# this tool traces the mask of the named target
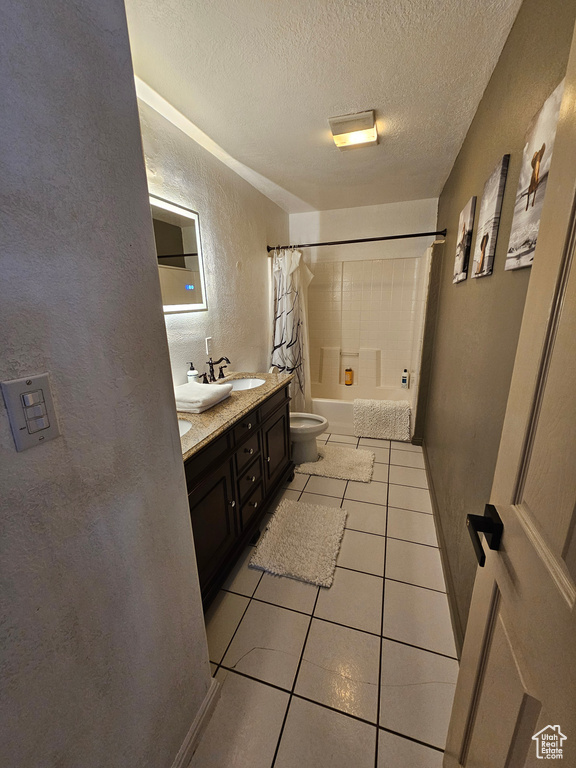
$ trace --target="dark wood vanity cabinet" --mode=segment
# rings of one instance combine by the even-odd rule
[[[289,398],[287,385],[266,399],[203,449],[184,462],[197,562],[203,602],[205,609],[215,596],[245,546],[254,536],[261,520],[281,486],[293,474],[294,465],[291,459],[289,433]]]

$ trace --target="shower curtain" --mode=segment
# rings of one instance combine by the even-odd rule
[[[292,249],[274,250],[273,259],[273,334],[271,365],[276,366],[281,372],[294,373],[295,377],[290,385],[291,409],[296,412],[309,412],[311,408],[311,395],[309,353],[307,311],[307,289],[313,275],[304,262],[300,251]]]

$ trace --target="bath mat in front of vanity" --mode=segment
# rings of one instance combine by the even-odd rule
[[[317,462],[308,462],[295,466],[295,472],[332,478],[364,482],[369,483],[372,477],[375,455],[371,451],[332,444],[318,446],[319,458]]]
[[[330,587],[333,581],[337,558],[341,544],[347,515],[346,511],[339,508],[329,507],[283,499],[280,503],[261,538],[251,559],[249,567],[324,587]]]

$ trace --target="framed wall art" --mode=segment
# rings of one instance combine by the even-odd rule
[[[505,270],[513,270],[531,266],[533,261],[554,143],[558,118],[564,87],[563,80],[546,101],[531,123],[527,133],[515,203],[514,213],[506,261]]]
[[[468,264],[471,246],[476,202],[476,197],[472,197],[468,202],[460,214],[458,228],[458,237],[455,258],[453,283],[457,283],[465,280],[467,276]]]
[[[471,278],[477,278],[492,275],[495,251],[507,174],[511,155],[507,154],[502,157],[485,184],[479,213],[473,264],[471,270]]]

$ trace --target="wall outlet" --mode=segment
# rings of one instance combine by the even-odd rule
[[[207,356],[210,357],[212,353],[212,337],[207,337],[205,338],[206,352]]]

